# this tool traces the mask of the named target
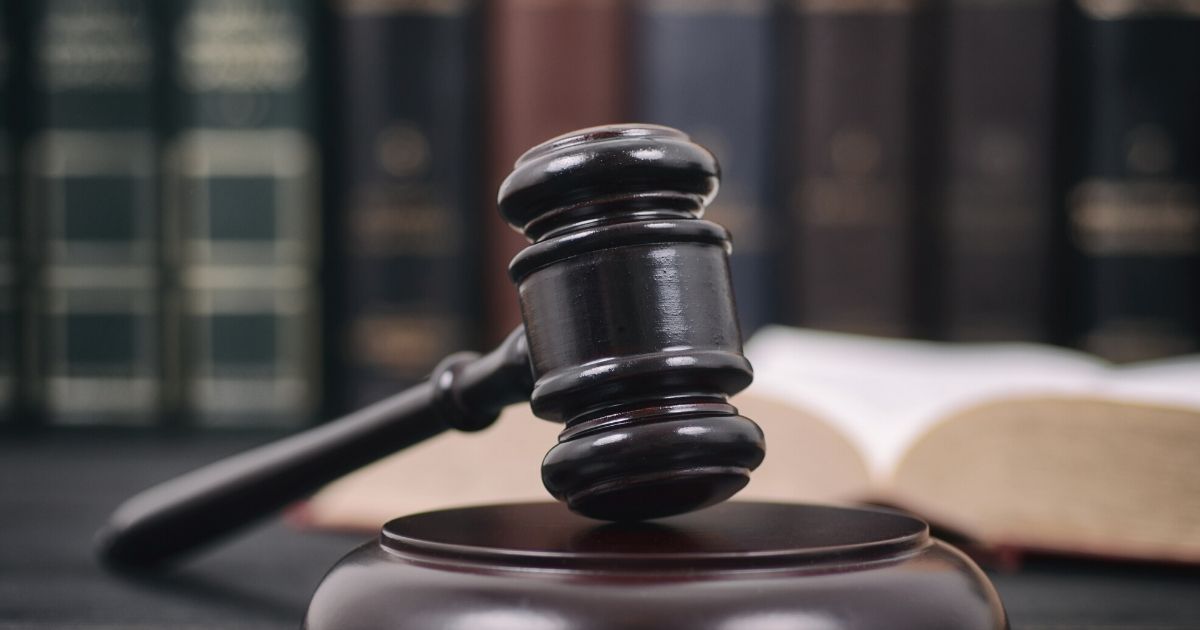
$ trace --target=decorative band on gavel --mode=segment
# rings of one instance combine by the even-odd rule
[[[118,508],[99,537],[101,557],[114,568],[155,568],[304,496],[338,476],[448,429],[479,430],[491,424],[504,406],[529,399],[535,415],[566,425],[541,467],[548,491],[581,514],[607,520],[637,520],[681,513],[723,501],[741,489],[764,456],[763,433],[727,401],[752,381],[752,369],[742,354],[728,265],[730,237],[722,227],[699,218],[718,190],[719,169],[715,157],[677,130],[652,125],[619,125],[582,130],[545,142],[522,156],[500,189],[499,206],[503,217],[533,242],[511,262],[509,271],[519,293],[524,325],[489,355],[455,354],[443,361],[426,382],[348,416],[184,475],[137,495]]]

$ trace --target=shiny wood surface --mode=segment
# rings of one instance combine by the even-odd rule
[[[727,397],[749,385],[753,373],[742,352],[728,268],[729,234],[721,227],[698,219],[717,190],[719,170],[714,156],[677,130],[647,125],[618,125],[584,130],[545,142],[522,157],[499,193],[501,214],[534,243],[514,259],[510,271],[520,296],[525,324],[489,355],[455,354],[443,361],[426,382],[345,417],[201,469],[142,492],[119,506],[98,536],[98,556],[109,566],[125,570],[158,569],[266,516],[352,470],[449,429],[476,431],[492,423],[503,406],[528,399],[537,415],[567,425],[543,463],[543,479],[550,493],[581,513],[602,519],[635,520],[685,512],[725,500],[742,488],[765,454],[762,431],[728,404]]]
[[[601,628],[610,630],[664,628],[765,630],[780,629],[998,630],[1008,626],[999,598],[982,572],[960,552],[930,537],[924,522],[895,512],[735,501],[690,514],[643,523],[600,523],[574,515],[558,504],[527,504],[456,509],[399,518],[384,527],[380,539],[358,548],[334,567],[316,591],[306,616],[307,630],[471,628],[475,630],[518,628],[567,630]]]

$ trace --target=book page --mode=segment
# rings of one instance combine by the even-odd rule
[[[378,461],[329,484],[290,513],[294,523],[317,528],[374,531],[387,521],[401,515],[465,505],[547,500],[548,496],[541,482],[540,463],[546,452],[555,444],[562,425],[536,418],[526,403],[507,407],[494,426],[479,432],[449,431]]]
[[[957,410],[991,400],[1033,395],[1076,395],[1094,392],[1110,371],[1106,363],[1089,355],[1036,344],[1010,343],[965,344],[886,339],[781,327],[765,327],[746,344],[746,353],[755,368],[755,382],[750,391],[772,397],[825,417],[860,448],[877,482],[887,478],[909,446],[932,425]]]

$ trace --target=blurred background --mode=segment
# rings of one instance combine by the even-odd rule
[[[300,427],[380,398],[424,376],[449,351],[488,348],[520,321],[506,264],[525,242],[495,212],[495,191],[520,153],[540,141],[579,127],[631,121],[676,125],[713,150],[724,167],[721,193],[707,216],[733,231],[735,287],[745,335],[770,322],[901,338],[1048,341],[1123,362],[1196,352],[1200,341],[1200,11],[1192,1],[1052,0],[493,0],[1,0],[0,116],[0,422],[7,430],[85,426],[167,428]]]

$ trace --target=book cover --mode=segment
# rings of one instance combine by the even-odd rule
[[[183,0],[170,4],[167,107],[168,121],[165,196],[172,273],[173,343],[168,349],[176,370],[173,380],[181,414],[195,426],[297,426],[311,421],[320,403],[318,312],[320,173],[315,127],[318,114],[316,104],[315,3],[310,0]]]
[[[1077,289],[1070,317],[1071,341],[1087,350],[1118,361],[1134,360],[1196,351],[1200,345],[1200,143],[1194,140],[1200,136],[1200,13],[1186,3],[1129,2],[1117,3],[1081,0],[1071,5],[1064,40],[1068,53],[1065,87],[1064,130],[1066,137],[1064,204],[1066,244],[1073,254],[1072,285]]]
[[[511,171],[515,160],[526,150],[550,138],[580,128],[625,121],[627,113],[626,3],[621,0],[498,0],[490,5],[487,21],[487,170],[482,223],[485,227],[485,262],[482,272],[486,299],[487,343],[498,343],[521,321],[515,290],[506,270],[513,256],[527,245],[527,241],[501,220],[494,202],[500,184]]]
[[[774,318],[773,306],[780,289],[774,285],[771,203],[771,154],[774,130],[772,115],[774,52],[773,4],[766,0],[742,0],[727,2],[682,2],[678,0],[645,0],[637,5],[634,13],[636,94],[635,119],[679,128],[715,153],[722,167],[721,193],[708,209],[705,218],[725,226],[733,235],[734,245],[730,263],[742,331],[747,335]]]
[[[158,149],[155,129],[153,3],[148,0],[52,0],[24,5],[23,22],[29,39],[28,134],[21,159],[27,274],[24,325],[30,397],[50,424],[98,424],[147,425],[156,422],[161,396],[161,310],[158,268],[159,252]]]
[[[331,135],[337,158],[334,238],[328,247],[337,267],[330,289],[337,338],[328,351],[336,355],[341,412],[374,402],[422,378],[448,353],[475,348],[482,323],[478,305],[482,288],[478,280],[481,212],[481,163],[478,144],[481,34],[480,3],[455,0],[421,3],[383,3],[351,0],[337,5],[337,73],[339,104],[336,131]]]
[[[821,0],[795,0],[785,4],[780,114],[785,142],[780,154],[779,195],[791,226],[786,266],[790,290],[784,292],[789,320],[799,325],[840,331],[895,336],[911,335],[917,331],[916,278],[917,214],[915,168],[919,138],[915,132],[917,71],[916,48],[919,3],[914,0],[886,2],[832,2]]]
[[[943,113],[938,150],[935,232],[938,238],[933,266],[922,274],[938,284],[934,317],[938,338],[967,341],[1047,340],[1050,335],[1051,257],[1055,211],[1053,177],[1057,9],[1053,3],[1030,0],[979,1],[947,0],[941,8],[939,42],[943,70],[938,91],[932,96]]]

